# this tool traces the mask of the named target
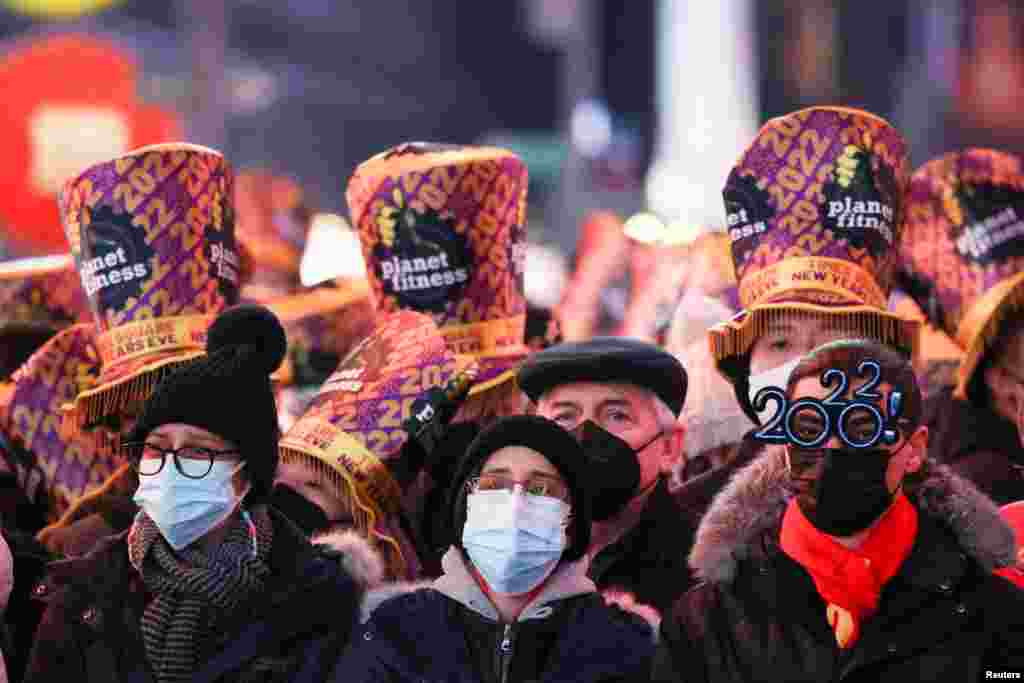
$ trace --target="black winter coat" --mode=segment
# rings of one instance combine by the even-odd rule
[[[983,492],[1000,505],[1024,499],[1024,449],[1021,445],[1016,426],[986,408],[953,398],[951,387],[944,387],[924,402],[924,422],[929,428],[929,456],[937,461],[949,464],[957,473],[971,481]]]
[[[620,589],[633,594],[639,603],[650,605],[662,612],[670,608],[676,599],[684,593],[689,584],[689,572],[686,562],[688,548],[680,540],[693,537],[693,530],[686,526],[686,520],[681,517],[677,505],[669,491],[667,481],[661,480],[651,493],[637,523],[619,540],[600,551],[593,559],[588,575],[595,583],[599,590]]]
[[[36,596],[47,604],[37,635],[26,678],[29,682],[76,681],[151,683],[152,679],[139,626],[145,605],[145,588],[140,577],[128,561],[126,532],[106,539],[89,556],[53,563],[46,581],[36,589]],[[260,655],[286,656],[296,663],[289,680],[313,683],[326,679],[356,624],[362,590],[342,566],[341,560],[310,544],[298,529],[279,513],[270,508],[275,533],[269,561],[272,569],[264,600],[245,621],[236,637],[192,679],[197,683],[231,680],[236,672]]]
[[[492,621],[429,587],[387,601],[377,609],[335,671],[335,683],[381,681],[490,683],[587,681],[616,682],[648,680],[655,642],[650,627],[637,617],[607,605],[597,594],[573,597],[557,603],[549,617],[506,625]]]
[[[43,546],[31,536],[21,531],[7,530],[4,534],[11,552],[13,561],[14,585],[4,616],[5,626],[5,642],[1,644],[7,669],[8,678],[12,682],[21,681],[34,640],[36,628],[43,613],[43,605],[32,598],[33,590],[44,577],[47,564],[53,559]]]
[[[929,465],[920,483],[906,493],[919,512],[919,529],[911,555],[883,591],[878,613],[865,623],[860,640],[848,651],[840,651],[825,618],[825,607],[809,574],[779,548],[777,539],[786,500],[781,491],[785,468],[776,452],[768,452],[738,474],[709,511],[699,531],[690,562],[705,582],[686,594],[662,622],[662,641],[654,666],[653,680],[698,682],[811,681],[956,681],[984,680],[984,671],[1024,671],[1024,592],[990,572],[991,565],[1010,562],[1015,548],[1012,531],[1002,522],[994,505],[969,484],[943,467]]]

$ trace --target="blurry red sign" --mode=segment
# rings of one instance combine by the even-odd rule
[[[181,125],[177,115],[140,102],[136,92],[138,70],[131,56],[107,42],[76,34],[42,38],[13,46],[0,60],[0,91],[5,93],[0,143],[6,157],[0,165],[0,238],[18,252],[29,254],[67,250],[55,198],[63,183],[89,166],[143,145],[181,139]]]

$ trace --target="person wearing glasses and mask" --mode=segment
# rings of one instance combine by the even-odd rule
[[[478,435],[459,463],[449,491],[449,522],[452,544],[443,559],[443,575],[428,586],[388,599],[376,608],[336,668],[336,681],[517,681],[540,680],[608,681],[647,680],[654,644],[652,628],[640,618],[605,603],[586,574],[591,517],[589,476],[577,439],[556,424],[537,415],[502,418]]]
[[[143,403],[165,376],[203,354],[203,342],[211,320],[237,302],[242,277],[235,237],[232,165],[218,151],[187,143],[169,143],[144,147],[90,166],[64,185],[58,201],[67,241],[92,313],[87,332],[57,347],[55,360],[62,358],[73,378],[60,382],[60,410],[43,418],[43,425],[54,419],[70,448],[63,452],[53,448],[49,466],[59,475],[55,485],[67,488],[68,504],[60,516],[37,535],[40,542],[56,555],[67,557],[84,555],[104,537],[127,530],[139,509],[132,498],[139,484],[137,474],[122,458],[118,446],[131,433]],[[150,230],[152,210],[161,205],[168,216],[193,217],[156,240]],[[193,169],[191,173],[172,173],[171,168]],[[195,183],[196,174],[207,180]]]
[[[797,363],[785,386],[774,389],[789,405],[781,427],[762,435],[774,444],[730,481],[702,520],[690,561],[702,582],[680,599],[661,625],[661,643],[653,677],[657,681],[963,681],[976,680],[981,671],[1021,671],[1024,667],[1024,592],[991,571],[1014,562],[1015,538],[993,503],[968,482],[927,458],[928,429],[921,424],[921,395],[910,363],[894,350],[865,340],[841,340],[817,348]]]
[[[801,357],[823,343],[846,338],[863,338],[889,345],[910,357],[918,340],[919,324],[887,310],[897,262],[896,240],[900,234],[907,177],[906,143],[899,131],[884,120],[866,111],[820,105],[768,120],[730,172],[723,191],[732,260],[738,284],[740,313],[707,329],[708,348],[717,370],[731,386],[737,405],[749,419],[747,434],[734,433],[734,443],[720,443],[705,472],[683,483],[673,494],[683,529],[695,530],[712,502],[737,471],[757,459],[764,445],[752,436],[772,416],[772,404],[757,404],[757,395],[765,386],[783,386]],[[695,404],[690,415],[694,431],[715,420],[700,417],[701,405]],[[690,536],[679,541],[687,554],[695,539]],[[709,436],[694,434],[694,442],[706,441]]]
[[[140,509],[129,531],[105,539],[88,556],[52,563],[43,596],[47,603],[30,660],[26,681],[80,680],[101,681],[319,681],[325,678],[354,625],[362,590],[336,559],[324,555],[285,517],[267,505],[278,460],[277,416],[270,376],[280,365],[286,350],[285,332],[273,314],[259,306],[240,306],[222,313],[209,328],[205,356],[166,377],[146,402],[124,448],[140,482],[134,498]]]

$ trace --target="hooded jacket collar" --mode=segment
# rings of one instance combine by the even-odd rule
[[[729,583],[734,579],[740,562],[750,557],[768,535],[773,546],[790,495],[787,491],[787,476],[782,447],[768,447],[758,458],[739,471],[715,499],[700,524],[689,560],[699,579],[715,583]],[[907,497],[924,516],[949,529],[962,550],[987,570],[1013,564],[1016,556],[1016,541],[1012,530],[999,514],[996,505],[969,482],[953,473],[947,466],[926,459],[915,483],[904,487]]]
[[[433,589],[486,618],[496,622],[500,621],[500,615],[471,574],[461,551],[454,546],[449,548],[442,559],[443,575],[432,584]],[[553,611],[551,603],[596,592],[596,586],[586,575],[588,564],[584,558],[568,564],[560,564],[546,580],[544,587],[534,599],[525,606],[517,621],[547,618]]]

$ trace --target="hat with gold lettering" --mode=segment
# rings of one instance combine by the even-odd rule
[[[377,309],[384,314],[406,308],[431,315],[453,352],[474,356],[479,362],[480,374],[470,393],[477,393],[513,378],[515,369],[529,352],[524,341],[526,302],[524,291],[527,173],[526,165],[512,153],[498,148],[412,143],[385,151],[360,165],[349,183],[346,194],[353,224],[358,232]]]
[[[0,264],[0,336],[4,342],[0,350],[0,375],[6,377],[23,363],[56,332],[77,322],[89,319],[88,303],[78,279],[73,260],[69,254],[10,261]]]
[[[735,385],[742,404],[745,399],[751,346],[780,317],[827,318],[831,326],[912,352],[919,323],[902,319],[886,310],[897,259],[897,243],[903,215],[903,196],[907,182],[906,141],[888,122],[867,112],[839,107],[812,107],[768,121],[731,171],[723,192],[742,311],[733,318],[709,329],[710,349],[720,371]]]
[[[993,150],[970,149],[931,160],[913,174],[908,192],[906,225],[900,243],[902,266],[918,288],[915,297],[928,319],[951,336],[963,352],[954,394],[965,399],[974,373],[995,339],[1001,323],[1024,308],[1024,165],[1019,157]]]
[[[279,442],[281,463],[300,463],[311,469],[327,489],[349,504],[356,528],[383,550],[397,576],[405,576],[416,555],[402,545],[396,519],[402,493],[389,468],[399,456],[407,435],[402,424],[412,416],[417,399],[434,388],[442,388],[462,371],[469,382],[475,370],[474,363],[452,353],[430,316],[410,311],[401,311],[380,317],[372,334],[360,342],[340,364],[306,410]]]
[[[89,317],[89,307],[71,256],[67,254],[56,256],[15,260],[0,264],[0,335],[22,331],[42,331],[55,332]]]
[[[102,370],[96,386],[77,395],[67,415],[75,428],[88,428],[108,417],[119,416],[127,406],[145,401],[161,378],[189,360],[203,355],[207,328],[217,314],[238,301],[239,259],[234,237],[233,182],[231,167],[220,153],[200,146],[178,143],[144,147],[90,168],[66,184],[58,200],[66,235],[96,322]]]
[[[54,506],[49,510],[52,522],[59,518],[72,502],[100,487],[122,462],[117,455],[97,448],[93,440],[68,438],[61,426],[61,405],[74,399],[77,393],[94,385],[100,372],[100,358],[96,340],[96,327],[89,323],[81,323],[67,328],[58,333],[33,354],[12,376],[11,381],[0,386],[0,430],[35,456],[43,477],[42,482]]]

